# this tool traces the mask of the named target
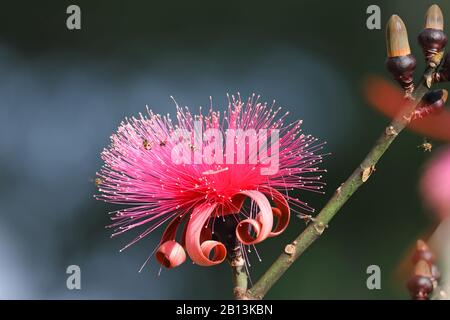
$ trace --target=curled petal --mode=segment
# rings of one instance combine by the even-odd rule
[[[200,235],[200,243],[204,243],[203,242],[211,239],[212,237],[212,232],[210,228],[203,228]],[[186,238],[187,228],[188,224],[185,224],[185,227],[184,227],[180,245],[181,244],[185,249],[186,245]]]
[[[169,223],[164,232],[161,239],[160,244],[155,254],[156,259],[159,263],[167,268],[173,268],[178,266],[184,262],[186,258],[185,250],[183,248],[179,243],[175,241],[177,231],[180,224],[184,216],[178,216]]]
[[[178,266],[184,262],[186,258],[185,252],[181,245],[177,242],[173,240],[170,240],[163,243],[158,249],[156,253],[156,258],[160,264],[167,268],[174,268]]]
[[[275,227],[268,236],[270,237],[276,236],[282,233],[287,227],[289,223],[290,217],[290,209],[286,199],[281,193],[274,189],[271,189],[270,193],[271,193],[274,202],[276,207],[272,207],[272,212],[273,216],[277,218],[277,222]]]
[[[264,194],[258,191],[254,190],[240,192],[240,193],[249,197],[256,202],[258,206],[260,211],[257,215],[256,219],[249,218],[244,220],[239,223],[236,229],[236,233],[238,240],[247,245],[259,243],[268,237],[272,231],[273,221],[272,207],[271,207],[270,203]],[[248,227],[252,227],[255,234],[253,237],[250,233],[251,229]]]
[[[170,222],[167,226],[163,234],[161,239],[161,243],[163,243],[169,240],[174,240],[176,236],[177,231],[180,224],[181,223],[184,216],[181,216],[179,215]]]
[[[273,217],[277,219],[277,222],[275,227],[269,235],[269,237],[271,237],[276,236],[282,233],[286,227],[283,227],[283,222],[280,220],[283,218],[282,215],[281,210],[276,207],[272,207],[272,211]]]
[[[252,244],[255,243],[255,238],[259,238],[258,237],[261,233],[262,224],[258,221],[254,219],[245,219],[239,223],[236,229],[236,234],[240,242],[241,242],[246,245]],[[250,232],[253,228],[254,234],[255,232],[255,237],[250,234]]]
[[[210,240],[206,240],[208,241],[204,241],[201,245],[201,248],[202,252],[205,257],[211,257],[212,262],[213,261],[218,261],[222,262],[226,257],[227,253],[227,251],[225,247],[222,243],[216,241]],[[212,258],[211,256],[212,253]]]
[[[187,252],[194,263],[203,266],[212,266],[220,263],[226,258],[226,249],[224,245],[218,241],[208,240],[201,243],[204,237],[205,224],[216,208],[217,204],[204,204],[196,207],[193,212],[187,226],[185,240]],[[212,257],[209,256],[213,253]]]

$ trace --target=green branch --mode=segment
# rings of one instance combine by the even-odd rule
[[[370,176],[379,160],[399,134],[409,123],[411,114],[416,107],[416,103],[412,103],[395,119],[387,126],[382,134],[373,147],[362,162],[350,176],[336,191],[332,197],[325,206],[302,233],[290,244],[285,247],[284,251],[251,289],[247,291],[245,298],[250,299],[262,299],[273,285],[275,284],[284,273],[314,241],[320,237],[331,220],[346,202],[367,180]],[[418,102],[428,91],[431,84],[432,75],[436,72],[436,65],[439,65],[442,55],[440,55],[436,64],[426,70],[420,83],[412,95],[412,99]]]
[[[236,245],[233,251],[232,256],[230,260],[230,264],[232,269],[233,277],[233,283],[234,287],[233,292],[235,299],[240,300],[245,299],[247,290],[248,282],[248,278],[245,266],[245,261],[243,256],[242,249],[240,245]]]

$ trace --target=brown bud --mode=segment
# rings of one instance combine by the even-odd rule
[[[415,264],[413,274],[416,276],[421,276],[425,277],[432,278],[432,274],[431,267],[427,261],[423,260],[420,260]]]
[[[428,295],[433,291],[434,287],[432,272],[431,267],[427,261],[423,260],[419,260],[414,267],[413,274],[408,283],[408,288],[411,294],[412,298],[419,300],[424,300],[428,299]],[[424,249],[420,251],[425,251]]]
[[[416,243],[416,250],[423,251],[430,251],[430,248],[429,247],[424,240],[420,239],[418,239]]]
[[[411,53],[408,39],[407,30],[403,22],[399,16],[393,15],[389,20],[386,29],[387,57],[386,65],[387,69],[393,74],[394,78],[402,87],[407,93],[411,93],[414,89],[413,77],[413,73],[416,66],[416,59]]]
[[[423,50],[425,56],[428,61],[433,57],[436,53],[441,52],[447,43],[447,35],[443,32],[444,26],[444,21],[442,12],[438,5],[432,5],[428,10],[425,16],[425,23],[424,28],[418,37],[419,42]]]
[[[444,21],[442,12],[439,6],[435,4],[431,5],[433,6],[430,6],[426,13],[425,18],[425,28],[440,30],[444,30]]]
[[[424,241],[419,239],[416,244],[416,248],[412,258],[412,263],[417,264],[420,260],[424,260],[430,265],[434,264],[435,259],[434,255],[428,246]]]
[[[387,59],[386,64],[387,69],[390,71],[394,78],[401,86],[405,91],[411,93],[414,89],[414,82],[413,75],[416,65],[416,58],[412,55],[405,56],[391,57]]]
[[[440,89],[436,90],[432,90],[426,93],[422,99],[418,106],[428,106],[443,107],[448,97],[448,91],[445,89]],[[430,250],[428,247],[426,250]]]
[[[386,33],[387,55],[389,58],[393,57],[406,56],[411,54],[406,27],[404,23],[400,17],[394,14],[389,20],[386,27]]]
[[[429,296],[429,295],[433,290],[433,284],[432,280],[428,277],[421,276],[415,275],[409,280],[407,286],[412,298],[418,300],[428,300]]]
[[[437,114],[444,110],[445,104],[447,100],[448,96],[448,91],[444,89],[440,89],[438,90],[433,90],[426,93],[420,102],[417,106],[412,116],[412,120],[421,119],[429,115],[433,114]],[[427,250],[423,250],[418,256],[426,254],[427,255],[432,255],[431,251]]]

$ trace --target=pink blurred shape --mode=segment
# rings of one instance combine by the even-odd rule
[[[446,147],[442,149],[427,163],[422,175],[420,183],[420,188],[422,196],[427,204],[437,215],[440,219],[444,219],[450,216],[450,147]]]
[[[380,77],[376,76],[371,76],[366,80],[364,89],[366,98],[371,105],[386,116],[390,118],[396,117],[402,110],[402,109],[407,107],[411,102],[405,100],[402,91],[387,81]],[[437,114],[431,114],[425,118],[412,121],[408,124],[408,128],[418,133],[426,136],[432,138],[445,141],[450,141],[450,111],[446,110],[443,110]]]

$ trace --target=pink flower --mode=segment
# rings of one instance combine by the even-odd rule
[[[101,153],[105,163],[98,175],[99,199],[112,203],[125,205],[127,207],[114,212],[113,221],[114,236],[137,227],[146,226],[145,230],[122,250],[143,238],[163,224],[168,223],[156,252],[156,258],[161,265],[172,269],[184,262],[187,254],[198,265],[209,266],[221,263],[227,256],[226,246],[214,235],[214,225],[231,216],[236,219],[235,235],[242,245],[253,245],[283,232],[288,225],[291,211],[312,210],[305,202],[290,194],[295,188],[319,192],[323,186],[318,165],[322,160],[322,156],[315,153],[324,146],[311,136],[302,134],[300,129],[301,121],[284,125],[288,113],[279,116],[280,109],[258,102],[259,97],[252,96],[244,103],[239,96],[229,99],[228,111],[222,115],[211,108],[207,115],[194,115],[186,108],[177,107],[177,122],[172,122],[169,115],[161,116],[149,110],[148,115],[124,120],[111,138],[111,145]]]
[[[421,193],[425,201],[436,214],[442,219],[450,216],[450,148],[447,147],[436,154],[427,164],[423,173],[420,184]]]

